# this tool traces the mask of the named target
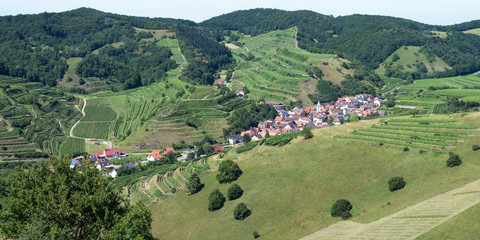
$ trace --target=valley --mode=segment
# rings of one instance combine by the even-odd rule
[[[148,234],[160,239],[250,239],[258,234],[261,239],[468,239],[480,228],[472,216],[478,212],[477,192],[480,166],[477,162],[480,120],[480,22],[474,21],[448,26],[434,26],[399,18],[363,15],[329,16],[309,11],[287,11],[275,9],[241,10],[211,18],[199,23],[180,19],[137,17],[103,12],[87,7],[64,12],[0,17],[0,192],[0,203],[3,208],[9,188],[15,186],[14,168],[20,166],[38,166],[46,162],[71,169],[59,173],[76,174],[75,169],[93,170],[98,182],[104,182],[122,198],[123,205],[134,208],[145,207],[144,212],[129,217],[142,220]],[[332,203],[339,199],[348,199],[354,208],[343,212],[346,221],[331,215]],[[234,180],[221,183],[219,176],[224,170],[223,164],[234,162],[242,171]],[[403,177],[407,183],[401,190],[390,191],[388,183],[392,177]],[[219,209],[212,210],[212,200],[218,193],[226,195]],[[236,183],[243,192],[235,199],[228,196]],[[447,166],[447,159],[455,155],[461,160],[458,166]],[[244,203],[243,220],[237,218],[240,203]],[[139,227],[122,218],[125,226]],[[43,221],[52,221],[40,215],[34,216]],[[0,224],[0,231],[6,231],[5,225]]]

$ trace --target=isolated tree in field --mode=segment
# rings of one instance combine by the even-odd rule
[[[330,212],[332,217],[337,217],[341,216],[341,214],[348,211],[348,212],[353,208],[351,204],[348,200],[344,199],[340,199],[336,201],[335,201],[331,208]]]
[[[403,188],[406,184],[405,179],[404,181],[403,177],[391,177],[388,182],[389,190],[391,191],[395,191]]]
[[[453,167],[461,165],[463,163],[459,156],[458,155],[451,152],[449,152],[449,157],[447,161],[447,167]]]
[[[216,189],[210,194],[209,199],[208,210],[211,211],[215,211],[220,209],[223,207],[225,200],[225,198],[223,194],[217,189]]]
[[[359,121],[359,119],[357,114],[352,114],[349,119],[350,122],[355,122]]]
[[[306,126],[302,131],[302,133],[301,133],[304,138],[305,139],[309,139],[313,137],[312,128],[308,126]]]
[[[240,198],[243,194],[243,190],[238,184],[234,184],[228,189],[227,194],[227,196],[229,200],[234,200]]]
[[[329,126],[333,126],[334,125],[333,122],[333,118],[331,117],[329,117],[327,121],[327,122]]]
[[[10,186],[5,201],[4,208],[0,213],[0,229],[4,238],[11,239],[42,239],[46,236],[51,239],[153,239],[150,232],[152,219],[149,210],[142,204],[130,205],[129,201],[125,200],[115,188],[113,182],[109,181],[96,169],[90,169],[90,165],[85,162],[73,169],[69,168],[70,159],[53,157],[49,162],[41,161],[27,170],[19,169],[13,176],[15,184]]]
[[[387,107],[394,107],[395,105],[395,101],[394,97],[389,97],[385,103]]]
[[[240,168],[237,163],[236,163],[231,160],[225,160],[220,163],[217,176],[216,177],[220,184],[221,183],[229,183],[234,181],[238,179],[243,172]]]
[[[190,195],[197,193],[202,189],[203,185],[200,181],[200,179],[196,173],[193,173],[190,178],[186,185],[187,190]]]
[[[270,135],[268,130],[265,135],[265,139],[268,138],[270,138]]]
[[[237,220],[243,220],[248,217],[251,213],[251,210],[246,207],[248,206],[244,203],[240,203],[235,207],[234,212],[234,218]]]

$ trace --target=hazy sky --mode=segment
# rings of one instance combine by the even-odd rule
[[[274,8],[288,10],[310,10],[327,15],[342,16],[356,13],[365,14],[393,16],[409,19],[430,24],[447,25],[480,19],[480,1],[476,0],[359,0],[335,0],[331,1],[317,0],[238,0],[234,1],[218,0],[73,0],[1,0],[0,15],[28,14],[46,12],[59,12],[82,7],[89,7],[108,12],[138,16],[178,18],[192,20],[198,22],[226,13],[234,11],[255,8]]]

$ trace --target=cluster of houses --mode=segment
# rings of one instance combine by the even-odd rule
[[[108,176],[115,178],[117,174],[116,170],[122,165],[115,165],[111,164],[110,160],[115,159],[127,157],[127,152],[122,151],[118,148],[107,148],[102,152],[98,152],[85,156],[80,156],[75,158],[71,160],[70,168],[73,169],[77,164],[81,164],[81,161],[89,161],[89,163],[95,166],[99,171],[104,170]],[[153,152],[147,155],[147,158],[142,162],[153,161],[157,161],[164,157],[170,153],[175,153],[174,147],[168,147],[162,150],[153,150]],[[135,163],[128,163],[123,165],[127,166],[126,167],[130,168],[135,166]]]
[[[271,119],[263,122],[259,122],[257,127],[253,127],[245,131],[238,135],[231,136],[227,136],[227,140],[232,144],[241,143],[244,135],[249,135],[251,140],[259,140],[264,139],[267,135],[272,136],[302,130],[306,125],[313,129],[327,127],[331,125],[338,125],[345,121],[347,121],[354,115],[361,117],[365,117],[373,114],[377,114],[382,117],[387,113],[382,110],[377,110],[379,106],[383,103],[383,98],[363,94],[358,94],[360,95],[343,97],[334,102],[321,103],[319,102],[314,106],[303,109],[299,107],[289,110],[285,110],[286,106],[281,103],[275,102],[270,102],[266,101],[260,103],[270,105],[276,109],[279,115],[275,119]]]

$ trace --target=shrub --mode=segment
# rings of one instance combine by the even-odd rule
[[[453,167],[461,165],[463,163],[459,156],[458,155],[451,152],[449,152],[449,157],[447,161],[447,167]]]
[[[237,184],[233,184],[228,190],[227,192],[227,196],[229,200],[234,200],[239,198],[243,195],[243,191],[241,187]]]
[[[229,183],[234,181],[238,179],[243,172],[242,171],[239,167],[237,163],[236,163],[231,160],[225,160],[220,163],[220,165],[218,171],[218,173],[216,177],[220,184],[221,183]]]
[[[395,191],[403,188],[406,184],[406,183],[403,178],[404,177],[391,177],[388,182],[389,190],[391,191]]]
[[[237,220],[243,220],[248,217],[251,213],[251,210],[246,207],[248,206],[244,203],[240,203],[235,207],[234,212],[234,218]]]
[[[254,231],[253,234],[254,239],[256,239],[260,237],[259,233],[257,232],[259,231]]]
[[[472,145],[472,150],[474,151],[478,151],[476,150],[480,149],[480,146],[476,144],[474,145]]]
[[[200,179],[196,173],[193,173],[190,177],[189,181],[186,183],[186,187],[188,192],[190,195],[193,194],[197,193],[203,188],[203,184],[200,181]]]
[[[340,199],[336,201],[335,201],[331,208],[330,212],[332,217],[339,217],[344,212],[349,211],[353,208],[351,204],[348,200],[344,199]]]
[[[221,192],[217,189],[216,189],[210,194],[209,199],[208,210],[211,211],[215,211],[220,209],[223,207],[225,200],[225,198]]]
[[[350,211],[346,211],[342,213],[341,212],[340,217],[343,219],[341,220],[346,220],[352,217],[352,213],[351,215]]]
[[[403,150],[404,151],[409,151],[409,148],[408,147],[404,147]]]
[[[305,139],[309,139],[313,137],[313,134],[311,130],[312,130],[311,127],[305,126],[302,132],[303,133],[301,133],[304,138]]]

